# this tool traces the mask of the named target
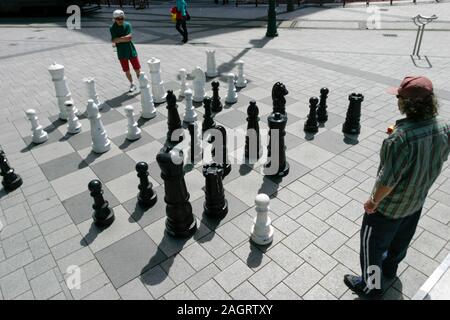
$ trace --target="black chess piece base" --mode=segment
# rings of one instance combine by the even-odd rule
[[[208,207],[206,204],[206,200],[203,205],[204,210],[203,214],[209,216],[207,217],[216,218],[221,218],[225,217],[228,212],[228,201],[225,199],[224,205],[221,207]]]
[[[286,160],[284,168],[280,169],[277,173],[273,174],[271,174],[263,173],[267,176],[278,177],[284,177],[288,175],[290,168],[290,166],[288,162]],[[269,168],[271,164],[270,161],[267,166],[265,165],[264,164],[264,169],[267,167]]]
[[[138,204],[142,207],[148,209],[152,207],[156,204],[157,200],[157,194],[155,193],[152,194],[154,195],[147,199],[143,198],[139,192],[137,197],[138,201]]]
[[[197,228],[197,220],[194,216],[194,219],[190,226],[187,228],[178,229],[174,227],[174,225],[170,223],[168,219],[166,219],[166,226],[165,231],[171,236],[177,238],[186,238],[190,237],[196,232]]]
[[[305,125],[304,127],[304,131],[308,133],[318,133],[319,129],[318,130],[318,126],[314,125],[308,126],[310,125]]]
[[[13,191],[20,187],[23,183],[23,181],[21,177],[17,174],[12,173],[14,174],[10,175],[6,175],[3,179],[2,184],[5,190],[9,192]]]
[[[361,125],[360,127],[360,125],[356,127],[350,127],[345,125],[345,123],[344,123],[342,131],[343,131],[343,133],[351,135],[356,135],[360,134]]]
[[[115,219],[114,213],[113,212],[108,206],[108,202],[105,202],[105,203],[102,208],[95,210],[92,217],[94,222],[96,226],[101,227],[107,227],[113,223]]]

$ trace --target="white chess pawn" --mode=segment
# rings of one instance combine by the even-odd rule
[[[67,114],[66,109],[64,103],[68,100],[72,100],[71,93],[67,84],[67,79],[65,76],[65,70],[63,65],[58,64],[55,62],[47,68],[51,76],[52,80],[54,84],[58,107],[60,111],[59,116],[60,120],[67,120]],[[75,114],[79,114],[78,110],[75,107]]]
[[[246,87],[247,83],[244,72],[244,61],[240,60],[239,59],[236,63],[238,71],[236,83],[236,87],[238,88],[242,88]]]
[[[197,119],[197,114],[195,111],[195,109],[192,103],[192,92],[189,88],[188,90],[186,90],[184,94],[185,96],[185,112],[183,121],[187,123],[191,123],[196,121]]]
[[[74,102],[70,100],[65,102],[65,106],[67,111],[68,118],[67,119],[67,129],[68,133],[73,134],[79,133],[81,130],[82,125],[79,120],[75,113],[75,108],[73,103]]]
[[[39,123],[38,116],[37,118],[36,111],[33,109],[27,109],[26,114],[28,119],[31,123],[32,137],[32,142],[36,144],[39,144],[47,141],[48,139],[48,135],[47,133]]]
[[[206,49],[207,63],[207,67],[206,76],[209,77],[216,77],[218,74],[217,68],[216,67],[215,50],[212,50],[208,49],[207,51]]]
[[[255,243],[259,245],[265,245],[269,244],[273,241],[273,237],[274,229],[271,224],[271,219],[268,215],[269,210],[270,210],[269,206],[270,198],[265,194],[258,194],[255,199],[255,209],[257,213],[254,223],[251,229],[251,240]]]
[[[235,76],[233,73],[229,73],[226,75],[228,82],[228,90],[227,95],[225,99],[225,102],[229,104],[233,104],[237,102],[238,98],[238,95],[236,91],[235,84]]]
[[[98,153],[102,153],[106,152],[111,149],[111,144],[103,125],[100,114],[98,108],[94,103],[93,99],[89,99],[86,110],[87,110],[88,117],[90,121],[92,142],[91,146],[93,152]]]
[[[134,109],[132,105],[127,105],[125,108],[126,117],[128,122],[127,127],[126,139],[132,141],[137,140],[142,137],[141,136],[141,129],[139,128],[137,123],[134,119]]]
[[[161,103],[165,102],[166,96],[167,94],[164,85],[164,83],[161,78],[161,73],[160,60],[154,57],[153,57],[147,61],[150,71],[151,85],[152,89],[153,99],[155,103]]]
[[[92,99],[99,109],[100,111],[103,107],[103,103],[99,100],[96,90],[95,82],[95,78],[93,77],[89,77],[83,79],[86,85],[88,95],[88,99]]]
[[[151,119],[155,117],[156,117],[156,110],[151,92],[150,93],[150,88],[149,81],[147,77],[144,72],[140,72],[139,79],[141,95],[141,102],[142,110],[141,117],[145,119]]]
[[[187,89],[187,72],[185,68],[179,70],[180,84],[180,90],[179,95],[180,97],[184,97],[184,94]]]
[[[194,77],[193,84],[194,93],[193,96],[193,101],[196,102],[203,102],[204,97],[206,96],[205,87],[206,79],[205,74],[201,68],[197,66],[191,73],[192,74],[190,75]]]

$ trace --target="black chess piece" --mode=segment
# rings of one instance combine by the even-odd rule
[[[204,214],[211,217],[218,218],[223,218],[228,212],[228,203],[226,199],[225,200],[225,195],[222,181],[223,173],[222,167],[216,163],[211,163],[203,166],[203,174],[205,178],[205,200],[203,205],[204,209]]]
[[[286,132],[285,130],[287,122],[287,115],[277,112],[272,114],[268,117],[269,133],[269,144],[268,148],[269,150],[270,156],[268,160],[264,166],[264,174],[268,176],[275,176],[282,177],[286,176],[289,172],[290,165],[286,160],[286,153],[285,138]]]
[[[166,100],[167,104],[168,114],[167,120],[168,130],[166,138],[166,144],[173,147],[173,146],[179,143],[183,140],[183,133],[181,121],[177,108],[178,109],[176,96],[174,95],[172,90],[168,90],[167,93]]]
[[[245,158],[248,159],[256,159],[256,160],[260,158],[262,154],[262,149],[260,144],[259,115],[259,110],[256,104],[256,101],[252,100],[249,105],[247,109],[247,131],[245,143]]]
[[[208,130],[215,127],[215,122],[212,116],[211,103],[211,98],[207,97],[205,97],[203,101],[203,106],[205,110],[203,118],[202,127],[202,134],[206,132]]]
[[[106,227],[112,224],[115,218],[113,211],[109,207],[109,203],[105,200],[103,196],[102,183],[98,180],[93,180],[89,182],[88,187],[90,194],[94,199],[94,203],[92,207],[94,209],[93,218],[95,224],[99,227]]]
[[[21,186],[23,182],[21,176],[15,173],[13,168],[11,168],[9,164],[4,151],[0,149],[0,175],[3,176],[2,184],[5,190],[9,192],[15,190]]]
[[[329,91],[328,88],[324,88],[326,87],[320,89],[320,99],[319,106],[317,110],[317,119],[319,123],[324,123],[328,120],[327,107],[327,99]]]
[[[161,170],[161,177],[164,181],[165,196],[164,199],[166,203],[166,232],[170,235],[176,237],[188,237],[195,233],[197,226],[197,222],[192,212],[192,207],[189,201],[190,195],[186,187],[183,169],[183,151],[174,149],[170,151],[166,148],[163,148],[158,154],[156,159]]]
[[[221,104],[221,99],[219,95],[219,82],[217,81],[212,81],[211,85],[212,87],[213,94],[212,98],[211,107],[212,112],[218,113],[222,111],[223,107],[222,102]]]
[[[317,111],[317,106],[320,100],[316,97],[311,97],[309,100],[310,106],[309,104],[310,111],[304,126],[304,131],[308,133],[316,133],[318,132]]]
[[[216,139],[215,134],[210,141],[214,146],[212,151],[213,161],[217,163],[222,168],[223,172],[223,179],[231,172],[231,165],[228,159],[227,146],[227,133],[225,127],[221,126],[222,125],[217,125],[214,129],[218,130],[220,135],[221,135],[222,139]],[[221,145],[218,145],[218,141],[221,141]]]
[[[147,162],[138,162],[135,168],[137,172],[137,176],[139,177],[140,181],[138,188],[140,191],[138,195],[138,204],[142,207],[147,208],[152,208],[157,201],[157,194],[152,190],[153,186],[148,177],[149,175],[148,169],[149,169]]]
[[[273,112],[274,113],[278,112],[282,114],[286,114],[285,105],[286,107],[286,101],[285,96],[289,93],[284,84],[280,82],[276,82],[273,86],[272,90],[272,94]]]
[[[342,128],[343,133],[352,135],[359,134],[361,126],[360,127],[361,108],[361,104],[365,97],[361,94],[351,93],[349,96],[349,106],[347,112],[345,121],[343,125],[343,130]]]

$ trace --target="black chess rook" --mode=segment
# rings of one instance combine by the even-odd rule
[[[320,99],[319,106],[317,112],[317,119],[319,123],[324,123],[328,120],[327,107],[327,101],[329,90],[330,89],[323,87],[325,88],[321,88],[320,93]]]
[[[286,132],[285,130],[287,122],[287,115],[277,112],[272,114],[268,117],[269,133],[269,143],[268,148],[270,156],[269,155],[268,160],[264,165],[264,174],[268,176],[273,176],[282,177],[286,176],[289,172],[290,167],[288,162],[286,160],[286,153],[285,138]]]
[[[361,104],[365,97],[361,94],[351,93],[349,96],[349,106],[347,112],[345,121],[343,125],[343,130],[342,128],[343,133],[351,135],[356,135],[360,133],[361,125],[360,127],[361,109]]]
[[[218,81],[212,81],[212,83],[211,83],[213,95],[212,96],[211,108],[212,112],[217,113],[221,112],[223,108],[223,106],[221,102],[221,99],[219,95],[219,85],[220,85]]]
[[[89,182],[88,187],[90,194],[94,200],[94,203],[92,207],[94,209],[93,218],[95,224],[99,227],[106,227],[112,224],[115,218],[113,211],[109,207],[109,203],[105,200],[103,196],[102,183],[98,180],[93,180]]]
[[[13,168],[10,166],[5,154],[3,150],[0,149],[0,173],[3,178],[2,183],[3,186],[5,190],[9,192],[15,190],[21,186],[23,182],[20,176],[21,175],[16,174]]]
[[[225,196],[222,179],[223,174],[221,166],[216,163],[211,163],[203,166],[203,174],[205,178],[205,199],[203,207],[204,207],[204,214],[210,217],[215,218],[223,218],[228,212],[228,203]]]
[[[286,108],[285,110],[286,102],[285,96],[289,93],[284,84],[280,82],[278,82],[273,85],[272,91],[272,95],[273,113],[277,112],[282,114],[286,114]]]
[[[262,148],[260,144],[259,114],[259,110],[256,104],[256,101],[252,100],[249,105],[247,109],[247,130],[245,144],[245,158],[248,159],[256,160],[260,158],[262,154]]]
[[[147,162],[138,162],[135,168],[137,172],[137,175],[140,180],[138,187],[139,191],[137,199],[138,199],[138,204],[142,207],[146,208],[150,208],[154,206],[157,201],[157,195],[153,190],[153,186],[149,179],[149,173],[148,169],[149,169]]]
[[[166,138],[166,144],[172,147],[179,143],[183,140],[183,133],[181,120],[177,109],[178,107],[176,102],[177,102],[176,96],[174,95],[172,89],[167,92],[166,100],[167,104],[168,114],[167,120],[168,130]]]
[[[320,100],[316,97],[311,97],[309,100],[309,108],[310,110],[306,121],[304,127],[304,131],[308,133],[313,133],[313,134],[318,132],[317,110],[317,106]]]
[[[164,199],[166,203],[166,232],[170,235],[174,237],[186,238],[194,234],[197,228],[197,222],[192,212],[192,207],[189,201],[190,195],[187,189],[184,177],[183,166],[183,151],[174,149],[170,151],[164,147],[158,154],[156,158],[158,164],[161,170],[161,177],[164,181],[164,185],[165,195]]]

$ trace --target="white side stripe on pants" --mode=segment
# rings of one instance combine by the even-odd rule
[[[370,238],[372,230],[372,227],[365,226],[369,228],[367,228],[367,236],[364,242],[365,250],[364,256],[365,260],[364,270],[366,276],[364,280],[366,284],[365,290],[364,288],[365,293],[368,293],[371,289],[368,284],[369,280],[368,270],[369,264],[369,248]]]

